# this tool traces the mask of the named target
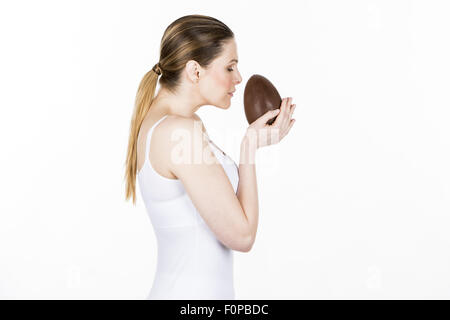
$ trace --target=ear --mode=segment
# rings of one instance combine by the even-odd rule
[[[199,80],[201,67],[200,66],[195,60],[189,60],[186,64],[186,71],[188,76],[191,81],[195,83],[196,82]]]

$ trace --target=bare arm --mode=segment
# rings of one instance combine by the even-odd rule
[[[249,236],[248,242],[249,244],[248,250],[250,250],[255,240],[256,236],[259,212],[258,199],[257,184],[255,162],[256,150],[256,146],[250,143],[250,140],[246,135],[241,142],[240,152],[239,175],[239,181],[237,191],[237,196],[242,207],[248,224]]]

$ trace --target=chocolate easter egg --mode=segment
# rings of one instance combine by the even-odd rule
[[[281,97],[274,85],[266,78],[262,75],[254,74],[249,79],[246,84],[244,92],[244,105],[245,113],[248,123],[250,124],[267,112],[276,109],[280,108],[282,101]],[[277,116],[268,120],[267,124],[271,125],[275,120]]]

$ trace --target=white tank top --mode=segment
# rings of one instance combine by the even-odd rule
[[[179,179],[170,179],[162,176],[154,170],[149,160],[150,141],[153,130],[167,115],[156,122],[149,130],[146,138],[145,161],[143,166],[137,175],[140,189],[143,200],[157,239],[157,265],[152,287],[146,299],[235,299],[233,276],[233,251],[219,241],[200,215],[186,192],[182,183]],[[238,168],[235,162],[208,139],[213,152],[222,165],[236,193],[239,179]]]

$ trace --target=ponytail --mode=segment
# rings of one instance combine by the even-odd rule
[[[141,125],[151,105],[154,95],[158,78],[158,74],[153,70],[146,73],[141,81],[136,95],[135,104],[130,126],[128,146],[125,165],[126,165],[125,175],[126,185],[126,201],[132,196],[134,205],[136,202],[136,185],[137,163],[137,139]]]

